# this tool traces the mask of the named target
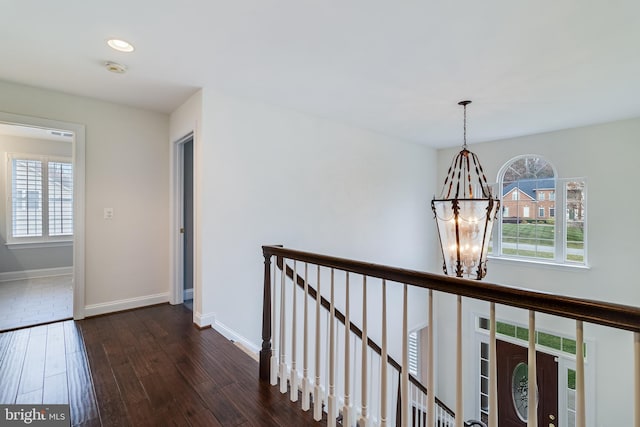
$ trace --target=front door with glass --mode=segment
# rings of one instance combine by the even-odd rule
[[[497,345],[497,368],[498,408],[499,426],[504,427],[523,427],[527,425],[528,415],[528,394],[534,392],[529,389],[528,378],[528,349],[499,339]],[[537,414],[539,426],[558,427],[558,364],[554,356],[538,351],[536,357],[538,408]]]

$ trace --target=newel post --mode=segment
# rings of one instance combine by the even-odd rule
[[[260,379],[264,381],[270,381],[270,367],[272,352],[272,342],[271,303],[271,256],[264,253],[264,279],[263,302],[262,335],[262,347],[260,351],[259,365],[260,373]]]

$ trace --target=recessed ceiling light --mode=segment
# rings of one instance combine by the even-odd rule
[[[134,47],[128,42],[124,40],[118,39],[110,39],[106,42],[110,47],[118,51],[123,52],[130,52],[134,51]]]

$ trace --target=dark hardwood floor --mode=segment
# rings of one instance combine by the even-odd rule
[[[7,332],[0,334],[0,404],[70,404],[72,425],[85,426],[100,425],[99,415],[83,340],[78,324],[71,321],[60,322]]]
[[[192,312],[182,306],[171,306],[167,304],[83,320],[79,322],[68,321],[0,334],[0,403],[70,403],[72,425],[85,426],[316,426],[325,424],[313,421],[311,412],[303,412],[276,388],[258,381],[258,363],[213,329],[197,330],[191,322]]]

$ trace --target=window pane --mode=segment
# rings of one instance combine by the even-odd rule
[[[572,339],[567,338],[563,338],[562,341],[562,350],[565,352],[576,355],[576,341]]]
[[[481,343],[481,357],[488,360],[489,356],[489,345],[486,343]]]
[[[506,255],[516,255],[540,258],[555,258],[555,224],[553,218],[547,216],[550,211],[544,207],[551,202],[538,200],[536,193],[540,192],[542,188],[555,188],[555,179],[537,179],[533,180],[525,180],[509,183],[503,182],[502,239],[502,253]],[[516,202],[507,195],[516,191],[521,195]]]
[[[561,350],[561,337],[552,334],[548,334],[543,332],[538,332],[538,338],[537,342],[541,345],[559,350]]]
[[[42,163],[36,160],[12,159],[12,190],[11,194],[12,224],[12,237],[33,237],[42,235]]]
[[[488,330],[490,329],[489,320],[490,319],[480,317],[478,320],[479,322],[479,328],[482,329]]]
[[[72,235],[73,231],[73,171],[71,163],[53,162],[48,162],[48,175],[49,205],[48,209],[49,219],[49,235],[53,236]]]
[[[550,259],[555,257],[555,224],[550,211],[553,195],[555,191],[555,176],[552,166],[543,159],[535,156],[525,156],[512,161],[507,168],[502,178],[502,240],[501,244],[502,254]]]
[[[502,322],[496,322],[496,333],[513,337],[517,336],[516,335],[516,326],[514,325]]]
[[[570,181],[565,184],[566,204],[566,240],[565,245],[566,261],[584,262],[585,247],[584,234],[585,214],[586,216],[584,194],[585,196],[585,181]]]

